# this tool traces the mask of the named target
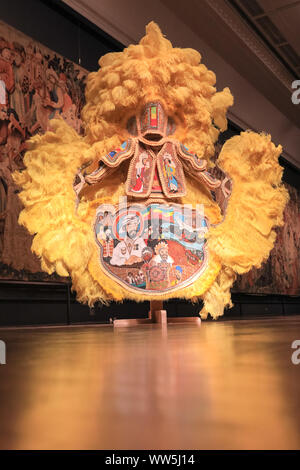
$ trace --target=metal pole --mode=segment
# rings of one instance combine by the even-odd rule
[[[67,290],[67,325],[70,325],[71,323],[71,309],[70,292],[70,284],[68,281],[66,286]]]

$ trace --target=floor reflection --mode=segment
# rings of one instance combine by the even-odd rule
[[[234,449],[283,449],[300,447],[300,367],[291,363],[291,345],[300,330],[300,317],[271,318],[202,323],[201,328],[190,325],[171,325],[164,332],[157,325],[115,330],[109,327],[82,327],[16,330],[0,330],[0,338],[7,343],[7,364],[0,367],[0,448],[5,449]]]

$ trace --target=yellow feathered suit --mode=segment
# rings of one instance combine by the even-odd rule
[[[137,300],[162,299],[178,297],[194,300],[201,297],[205,303],[200,316],[204,318],[210,313],[214,319],[222,315],[225,306],[231,306],[230,289],[237,275],[259,266],[267,258],[276,238],[274,227],[283,224],[282,215],[287,199],[287,192],[281,183],[282,169],[277,162],[282,148],[274,146],[269,135],[246,132],[227,141],[221,151],[216,164],[231,183],[226,209],[222,212],[210,186],[210,175],[213,167],[214,145],[220,132],[227,128],[226,111],[234,102],[228,87],[218,93],[215,88],[216,76],[202,64],[200,54],[192,49],[173,48],[154,22],[146,27],[146,35],[138,45],[131,45],[122,52],[107,54],[99,60],[100,70],[89,74],[86,89],[86,102],[82,116],[85,127],[85,136],[81,137],[61,119],[51,121],[51,131],[31,139],[25,158],[26,171],[14,173],[15,180],[22,188],[20,195],[24,207],[19,220],[34,236],[32,250],[40,257],[43,270],[49,273],[56,271],[60,276],[70,276],[79,301],[91,305],[97,301],[121,300],[128,298]],[[152,167],[157,154],[135,136],[129,143],[135,146],[132,172],[130,160],[122,157],[118,166],[102,158],[114,149],[123,152],[124,144],[129,139],[128,122],[132,116],[139,116],[147,103],[160,103],[149,110],[150,121],[162,115],[164,110],[175,130],[171,136],[171,150],[161,157],[160,179],[165,178],[165,186],[159,197],[163,204],[202,204],[207,222],[205,240],[207,257],[200,253],[204,242],[197,251],[187,250],[188,240],[181,236],[180,243],[170,237],[167,244],[161,231],[156,245],[131,235],[129,223],[137,224],[136,220],[125,218],[125,239],[112,243],[107,221],[98,227],[105,235],[96,234],[100,242],[95,241],[95,214],[101,205],[117,205],[120,197],[136,192],[139,198],[131,203],[143,202],[143,192],[149,187],[145,200],[151,199],[148,172],[153,180]],[[83,175],[84,188],[77,200],[73,185],[75,175]],[[94,174],[98,175],[101,161],[104,176],[95,180],[95,184],[86,184],[85,177]],[[135,248],[141,252],[130,262],[124,252]],[[194,149],[183,162],[184,176],[181,170],[179,154],[185,158],[184,149]],[[150,288],[133,288],[139,283],[143,284],[151,271]],[[128,173],[135,179],[128,193]],[[181,153],[175,153],[175,142],[181,142]],[[113,262],[115,247],[119,247],[120,256]],[[198,157],[194,167],[188,159],[194,156]],[[146,255],[152,256],[153,264],[146,263]],[[127,277],[120,281],[125,264]],[[170,289],[152,287],[163,286],[166,279]],[[184,257],[184,263],[178,263],[176,257]],[[99,263],[100,247],[104,262]],[[199,269],[204,257],[206,264]],[[105,210],[100,217],[108,217]]]

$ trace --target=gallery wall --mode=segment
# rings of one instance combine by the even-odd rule
[[[122,50],[123,46],[117,41],[95,26],[59,0],[11,0],[1,3],[1,15],[0,19],[49,48],[81,66],[89,71],[98,69],[98,60],[104,53],[115,51]]]

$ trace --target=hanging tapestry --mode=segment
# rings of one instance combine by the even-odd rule
[[[50,279],[49,275],[43,272],[38,257],[31,252],[32,236],[18,222],[19,213],[23,206],[17,195],[19,188],[13,180],[11,175],[16,170],[21,170],[25,168],[23,159],[26,148],[26,141],[34,135],[45,133],[49,128],[52,118],[62,118],[75,131],[81,134],[82,126],[80,115],[84,102],[84,90],[87,71],[18,31],[10,26],[0,21],[0,94],[2,98],[0,105],[0,278],[45,280]],[[58,278],[57,274],[51,277]]]

